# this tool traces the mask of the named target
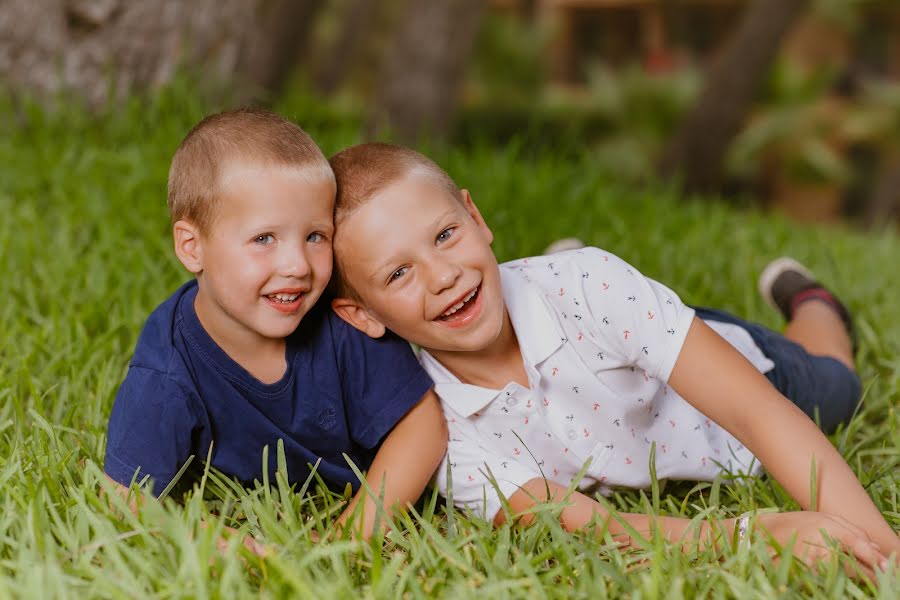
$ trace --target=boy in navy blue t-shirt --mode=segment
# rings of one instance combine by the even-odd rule
[[[175,153],[169,173],[168,198],[176,256],[195,277],[149,315],[111,412],[104,472],[121,487],[149,476],[151,489],[158,496],[190,457],[205,460],[212,445],[210,465],[248,483],[276,470],[274,446],[282,439],[290,482],[303,482],[319,460],[318,473],[334,489],[361,485],[342,455],[347,454],[359,468],[367,470],[372,489],[383,489],[386,507],[414,501],[427,483],[446,449],[446,424],[426,373],[422,370],[407,343],[391,335],[374,340],[345,324],[319,299],[331,277],[335,181],[330,166],[313,141],[296,125],[265,111],[245,109],[208,116],[191,131]],[[375,505],[365,507],[362,532],[371,532]],[[359,491],[345,512],[346,516],[362,498]],[[270,446],[268,464],[262,465],[263,447]]]

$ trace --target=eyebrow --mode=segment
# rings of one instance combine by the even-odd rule
[[[397,260],[391,257],[375,269],[370,277],[371,280],[376,280],[380,279],[382,271],[390,266]],[[457,208],[454,206],[437,217],[431,224],[431,229],[435,229],[450,215],[456,212]]]

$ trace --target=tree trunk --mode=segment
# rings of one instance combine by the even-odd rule
[[[867,205],[864,216],[864,227],[869,230],[880,230],[896,224],[900,214],[900,157],[895,157],[885,160],[877,177],[872,196]]]
[[[257,4],[257,19],[249,34],[250,42],[238,66],[238,73],[242,75],[247,83],[251,83],[271,94],[281,91],[292,69],[297,63],[299,58],[309,50],[309,41],[315,17],[325,0],[257,0],[250,2],[243,1],[248,4]]]
[[[387,129],[401,142],[414,143],[426,132],[441,136],[449,128],[457,106],[460,87],[487,0],[432,0],[428,2],[413,0],[408,2],[404,19],[386,55],[377,93],[375,109],[369,123],[370,136]]]
[[[296,57],[295,51],[305,38],[303,31],[318,0],[75,0],[5,0],[0,15],[0,75],[13,90],[30,93],[47,102],[54,100],[63,92],[75,92],[95,108],[133,92],[157,88],[169,81],[182,65],[202,70],[207,77],[223,80],[236,78],[239,85],[248,84],[270,89],[279,85]]]
[[[747,10],[731,40],[708,74],[703,90],[697,102],[686,116],[669,142],[662,156],[660,167],[662,174],[667,177],[680,176],[687,191],[716,191],[721,184],[721,168],[728,146],[741,127],[752,106],[757,89],[777,54],[781,42],[787,32],[807,8],[808,0],[756,0]]]
[[[368,29],[376,18],[378,4],[371,0],[353,0],[343,13],[341,28],[338,38],[332,47],[328,49],[327,56],[318,66],[316,78],[316,86],[323,95],[329,95],[333,93],[339,88],[346,78],[360,45],[364,40]]]

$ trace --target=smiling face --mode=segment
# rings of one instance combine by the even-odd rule
[[[386,187],[344,219],[336,238],[335,250],[347,281],[358,296],[358,301],[336,301],[334,307],[343,318],[373,337],[381,335],[386,328],[434,353],[483,350],[497,340],[504,322],[505,310],[502,297],[498,264],[490,246],[492,235],[467,192],[462,191],[462,202],[427,174],[414,172]]]
[[[264,343],[280,343],[293,331],[319,298],[329,281],[332,269],[333,206],[335,189],[333,181],[320,177],[311,177],[309,171],[285,166],[236,165],[225,170],[213,221],[204,233],[183,220],[175,224],[176,251],[187,268],[197,274],[199,289],[195,305],[200,321],[211,336],[227,351],[245,352]]]

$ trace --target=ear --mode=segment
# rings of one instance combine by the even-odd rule
[[[493,234],[480,213],[467,189],[462,189],[460,192],[462,195],[463,204],[468,214],[472,217],[482,234],[486,237],[488,244],[492,243],[493,239]]]
[[[336,298],[331,301],[332,310],[343,320],[360,331],[373,338],[381,338],[385,333],[386,327],[365,308],[356,301],[348,298]]]
[[[196,226],[187,221],[179,220],[173,226],[173,233],[175,252],[176,255],[185,268],[192,273],[199,274],[203,271],[203,252],[202,239],[199,231]]]

